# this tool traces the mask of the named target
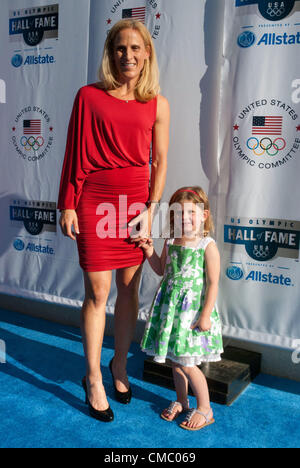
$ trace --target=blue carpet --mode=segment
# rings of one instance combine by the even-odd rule
[[[261,374],[246,390],[231,407],[212,404],[217,423],[198,432],[188,432],[179,428],[180,420],[170,423],[160,420],[159,413],[174,397],[174,392],[142,381],[144,355],[136,343],[131,346],[128,363],[128,372],[133,391],[132,404],[124,406],[115,401],[108,364],[113,354],[113,338],[105,337],[102,358],[103,377],[109,400],[115,414],[115,422],[107,424],[91,419],[83,402],[84,395],[80,383],[85,368],[80,334],[78,329],[7,311],[0,310],[0,339],[6,343],[6,363],[0,364],[0,448],[38,447],[51,448],[97,447],[110,448],[198,448],[287,447],[292,448],[300,446],[300,383]],[[195,399],[191,397],[191,404],[195,406]]]

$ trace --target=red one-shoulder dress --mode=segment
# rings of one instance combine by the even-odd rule
[[[79,262],[82,269],[87,272],[107,271],[141,264],[144,259],[143,251],[129,240],[130,231],[127,223],[141,212],[149,197],[149,166],[152,138],[157,109],[157,98],[145,103],[134,100],[124,101],[114,97],[94,84],[81,88],[76,96],[69,125],[65,155],[61,177],[58,202],[58,209],[75,209],[78,216],[80,234],[76,236],[79,255]]]

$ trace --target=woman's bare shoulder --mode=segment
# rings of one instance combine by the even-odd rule
[[[160,94],[158,94],[157,97],[158,104],[162,106],[169,106],[169,104],[168,99],[164,96]]]
[[[169,103],[166,97],[165,97],[160,94],[157,97],[157,118],[158,120],[164,118],[169,117],[170,112],[170,108]]]

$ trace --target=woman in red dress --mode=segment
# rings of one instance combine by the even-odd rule
[[[123,403],[130,403],[131,391],[126,372],[127,356],[132,339],[138,314],[138,291],[144,255],[137,245],[140,239],[149,236],[156,203],[160,200],[165,185],[169,136],[169,102],[159,94],[158,70],[154,46],[147,28],[140,22],[133,20],[121,20],[110,30],[105,44],[99,83],[81,88],[76,97],[70,121],[64,162],[62,171],[58,207],[61,211],[60,223],[63,234],[77,241],[80,263],[84,273],[85,295],[81,316],[81,327],[87,367],[83,384],[91,416],[103,421],[113,421],[113,414],[107,400],[100,368],[101,353],[105,323],[105,310],[111,284],[112,270],[116,270],[116,285],[118,294],[115,306],[115,353],[110,365],[117,399]],[[138,234],[134,237],[130,229],[138,227]],[[148,170],[152,145],[151,176]],[[133,203],[145,208],[138,211]]]

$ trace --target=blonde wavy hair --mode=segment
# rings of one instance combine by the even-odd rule
[[[179,189],[173,194],[169,202],[170,209],[175,204],[190,201],[196,204],[202,204],[204,210],[208,211],[208,215],[204,225],[203,233],[204,237],[206,237],[214,232],[214,225],[210,209],[209,201],[206,193],[201,187],[197,186],[187,186]],[[172,209],[170,212],[170,229],[171,237],[175,236],[174,235],[174,212]]]
[[[102,62],[99,72],[99,77],[100,81],[99,86],[107,91],[116,89],[122,85],[118,81],[117,72],[114,61],[114,46],[115,40],[120,31],[127,29],[132,29],[139,32],[144,42],[145,46],[150,52],[149,59],[146,61],[135,89],[135,97],[138,101],[147,102],[156,97],[160,93],[159,78],[159,72],[155,48],[150,33],[143,23],[139,21],[131,19],[125,19],[117,22],[109,32],[104,47]]]

